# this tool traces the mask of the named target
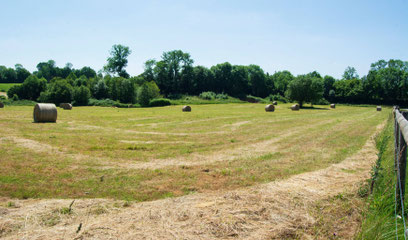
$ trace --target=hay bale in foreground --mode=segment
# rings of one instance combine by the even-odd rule
[[[382,107],[381,106],[377,106],[376,110],[377,108],[377,111],[382,111]]]
[[[330,108],[334,108],[333,109],[335,108],[335,104],[330,104]]]
[[[292,111],[298,111],[300,108],[299,104],[294,104],[296,105],[292,105],[291,108]]]
[[[63,108],[65,110],[72,110],[72,104],[68,103],[61,103],[60,106],[60,108]]]
[[[183,112],[191,112],[191,107],[189,106],[184,106],[182,109]]]
[[[277,105],[277,101],[273,101],[273,105]]]
[[[274,105],[270,104],[268,105],[266,105],[265,110],[267,112],[274,112],[275,108]]]
[[[39,103],[35,105],[33,114],[34,122],[56,122],[57,118],[57,109],[55,105],[56,104],[43,103]]]
[[[0,108],[4,108],[4,103],[0,102]]]

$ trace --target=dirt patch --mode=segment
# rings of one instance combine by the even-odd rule
[[[336,196],[344,192],[353,192],[358,188],[361,181],[369,177],[371,167],[377,157],[373,135],[360,151],[342,162],[320,170],[296,175],[286,179],[235,191],[188,195],[183,197],[148,202],[128,204],[119,201],[98,199],[87,199],[77,200],[73,207],[73,213],[59,218],[54,226],[42,226],[40,216],[48,214],[56,209],[68,206],[72,200],[13,200],[18,208],[10,208],[7,214],[0,217],[0,226],[21,226],[17,230],[7,229],[4,235],[4,239],[20,239],[24,238],[37,239],[171,239],[314,239],[309,230],[318,226],[318,220],[309,212],[322,200]],[[339,229],[336,239],[346,239],[353,235],[354,227],[346,226],[350,229]],[[1,199],[0,205],[5,205],[9,199]],[[92,211],[101,207],[105,211]],[[333,236],[322,236],[323,240]],[[80,224],[82,229],[77,233]],[[381,129],[382,125],[376,129]]]

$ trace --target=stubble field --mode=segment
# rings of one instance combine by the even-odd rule
[[[0,196],[14,198],[105,198],[144,201],[184,195],[197,192],[211,192],[221,190],[230,190],[286,178],[296,174],[321,169],[340,162],[360,150],[379,125],[388,117],[388,111],[377,112],[375,107],[339,106],[335,109],[330,109],[326,106],[317,106],[313,109],[289,110],[289,104],[277,105],[275,112],[265,112],[262,104],[193,105],[191,113],[182,112],[180,105],[158,108],[126,109],[91,107],[77,107],[70,111],[58,110],[58,123],[32,124],[32,107],[7,107],[0,110]]]

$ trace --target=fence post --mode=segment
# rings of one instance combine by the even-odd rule
[[[399,185],[397,185],[397,198],[399,194],[401,191],[401,198],[403,203],[405,199],[405,189],[406,171],[407,151],[407,144],[402,134],[401,130],[398,125],[398,135],[397,133],[398,142],[397,167],[399,167],[400,177],[401,190],[399,189]],[[408,115],[408,112],[401,112],[405,119]],[[397,207],[400,211],[401,208],[401,204],[399,200],[398,203]]]

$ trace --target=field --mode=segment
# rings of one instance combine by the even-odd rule
[[[7,92],[12,86],[16,85],[20,85],[21,84],[11,83],[0,83],[0,92]]]
[[[376,112],[375,107],[339,106],[335,109],[330,109],[325,106],[317,106],[313,109],[289,110],[289,104],[278,105],[274,113],[265,113],[263,104],[194,105],[191,113],[183,113],[180,106],[157,108],[124,109],[93,107],[78,107],[70,111],[58,110],[58,123],[32,124],[32,107],[7,107],[0,110],[0,196],[16,198],[105,198],[143,201],[185,195],[196,192],[206,193],[219,190],[230,190],[286,178],[299,173],[320,169],[341,161],[360,150],[367,140],[388,116],[388,111]]]

